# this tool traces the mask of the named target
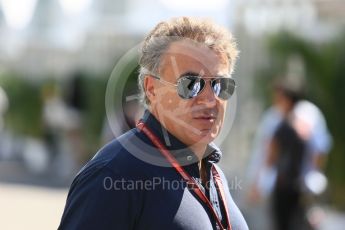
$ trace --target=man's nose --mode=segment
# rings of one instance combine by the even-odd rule
[[[208,107],[214,107],[216,104],[216,96],[211,86],[210,81],[206,81],[206,83],[205,87],[197,98],[199,104],[203,104]]]

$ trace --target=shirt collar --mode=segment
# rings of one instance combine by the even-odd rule
[[[198,158],[191,149],[182,142],[167,131],[160,123],[153,114],[146,110],[142,119],[145,124],[160,140],[177,160],[181,165],[188,165],[193,163],[198,162]],[[207,148],[204,155],[207,161],[215,163],[219,162],[221,158],[222,154],[219,148],[212,142],[207,146]]]

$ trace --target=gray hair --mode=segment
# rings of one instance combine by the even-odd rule
[[[197,19],[188,17],[181,17],[177,18],[174,18],[168,21],[161,22],[147,35],[143,43],[140,51],[138,84],[140,92],[140,99],[146,108],[150,103],[146,95],[143,83],[145,76],[158,74],[159,70],[159,65],[164,52],[168,49],[170,44],[178,40],[189,39],[197,43],[206,45],[209,48],[218,52],[225,53],[228,59],[230,66],[230,74],[233,70],[238,53],[235,42],[231,34],[224,28],[219,26],[208,20]]]

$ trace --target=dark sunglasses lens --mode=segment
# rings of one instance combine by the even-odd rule
[[[233,94],[235,89],[235,83],[234,79],[230,78],[220,78],[212,81],[212,87],[216,96],[224,100],[226,100],[230,98]]]
[[[182,98],[189,99],[197,96],[198,94],[203,88],[205,84],[205,81],[202,79],[195,76],[187,76],[180,78],[177,85],[178,91],[178,93]]]

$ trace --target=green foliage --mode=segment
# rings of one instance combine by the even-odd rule
[[[102,128],[105,117],[105,101],[104,103],[105,96],[106,84],[108,79],[103,77],[84,77],[82,86],[83,96],[83,100],[85,104],[85,108],[83,112],[83,131],[85,140],[89,154],[93,155],[98,148],[99,148]]]
[[[40,91],[40,85],[35,82],[29,81],[14,75],[9,75],[5,76],[0,76],[0,84],[3,88],[8,96],[9,102],[9,109],[5,116],[5,120],[6,126],[16,133],[22,135],[26,135],[38,137],[42,136],[43,131],[42,122],[42,105]]]
[[[64,81],[59,82],[48,77],[45,81],[35,81],[14,75],[0,76],[0,85],[5,91],[9,99],[9,109],[5,117],[5,121],[6,127],[18,135],[23,136],[31,136],[39,138],[43,138],[45,132],[43,123],[43,97],[56,94],[64,98],[69,90]],[[83,120],[82,127],[82,133],[87,153],[92,154],[99,148],[101,132],[105,116],[104,101],[106,85],[108,79],[104,77],[93,77],[82,74],[80,83],[81,91],[81,103],[82,107],[81,114]],[[87,159],[89,156],[85,156]]]

